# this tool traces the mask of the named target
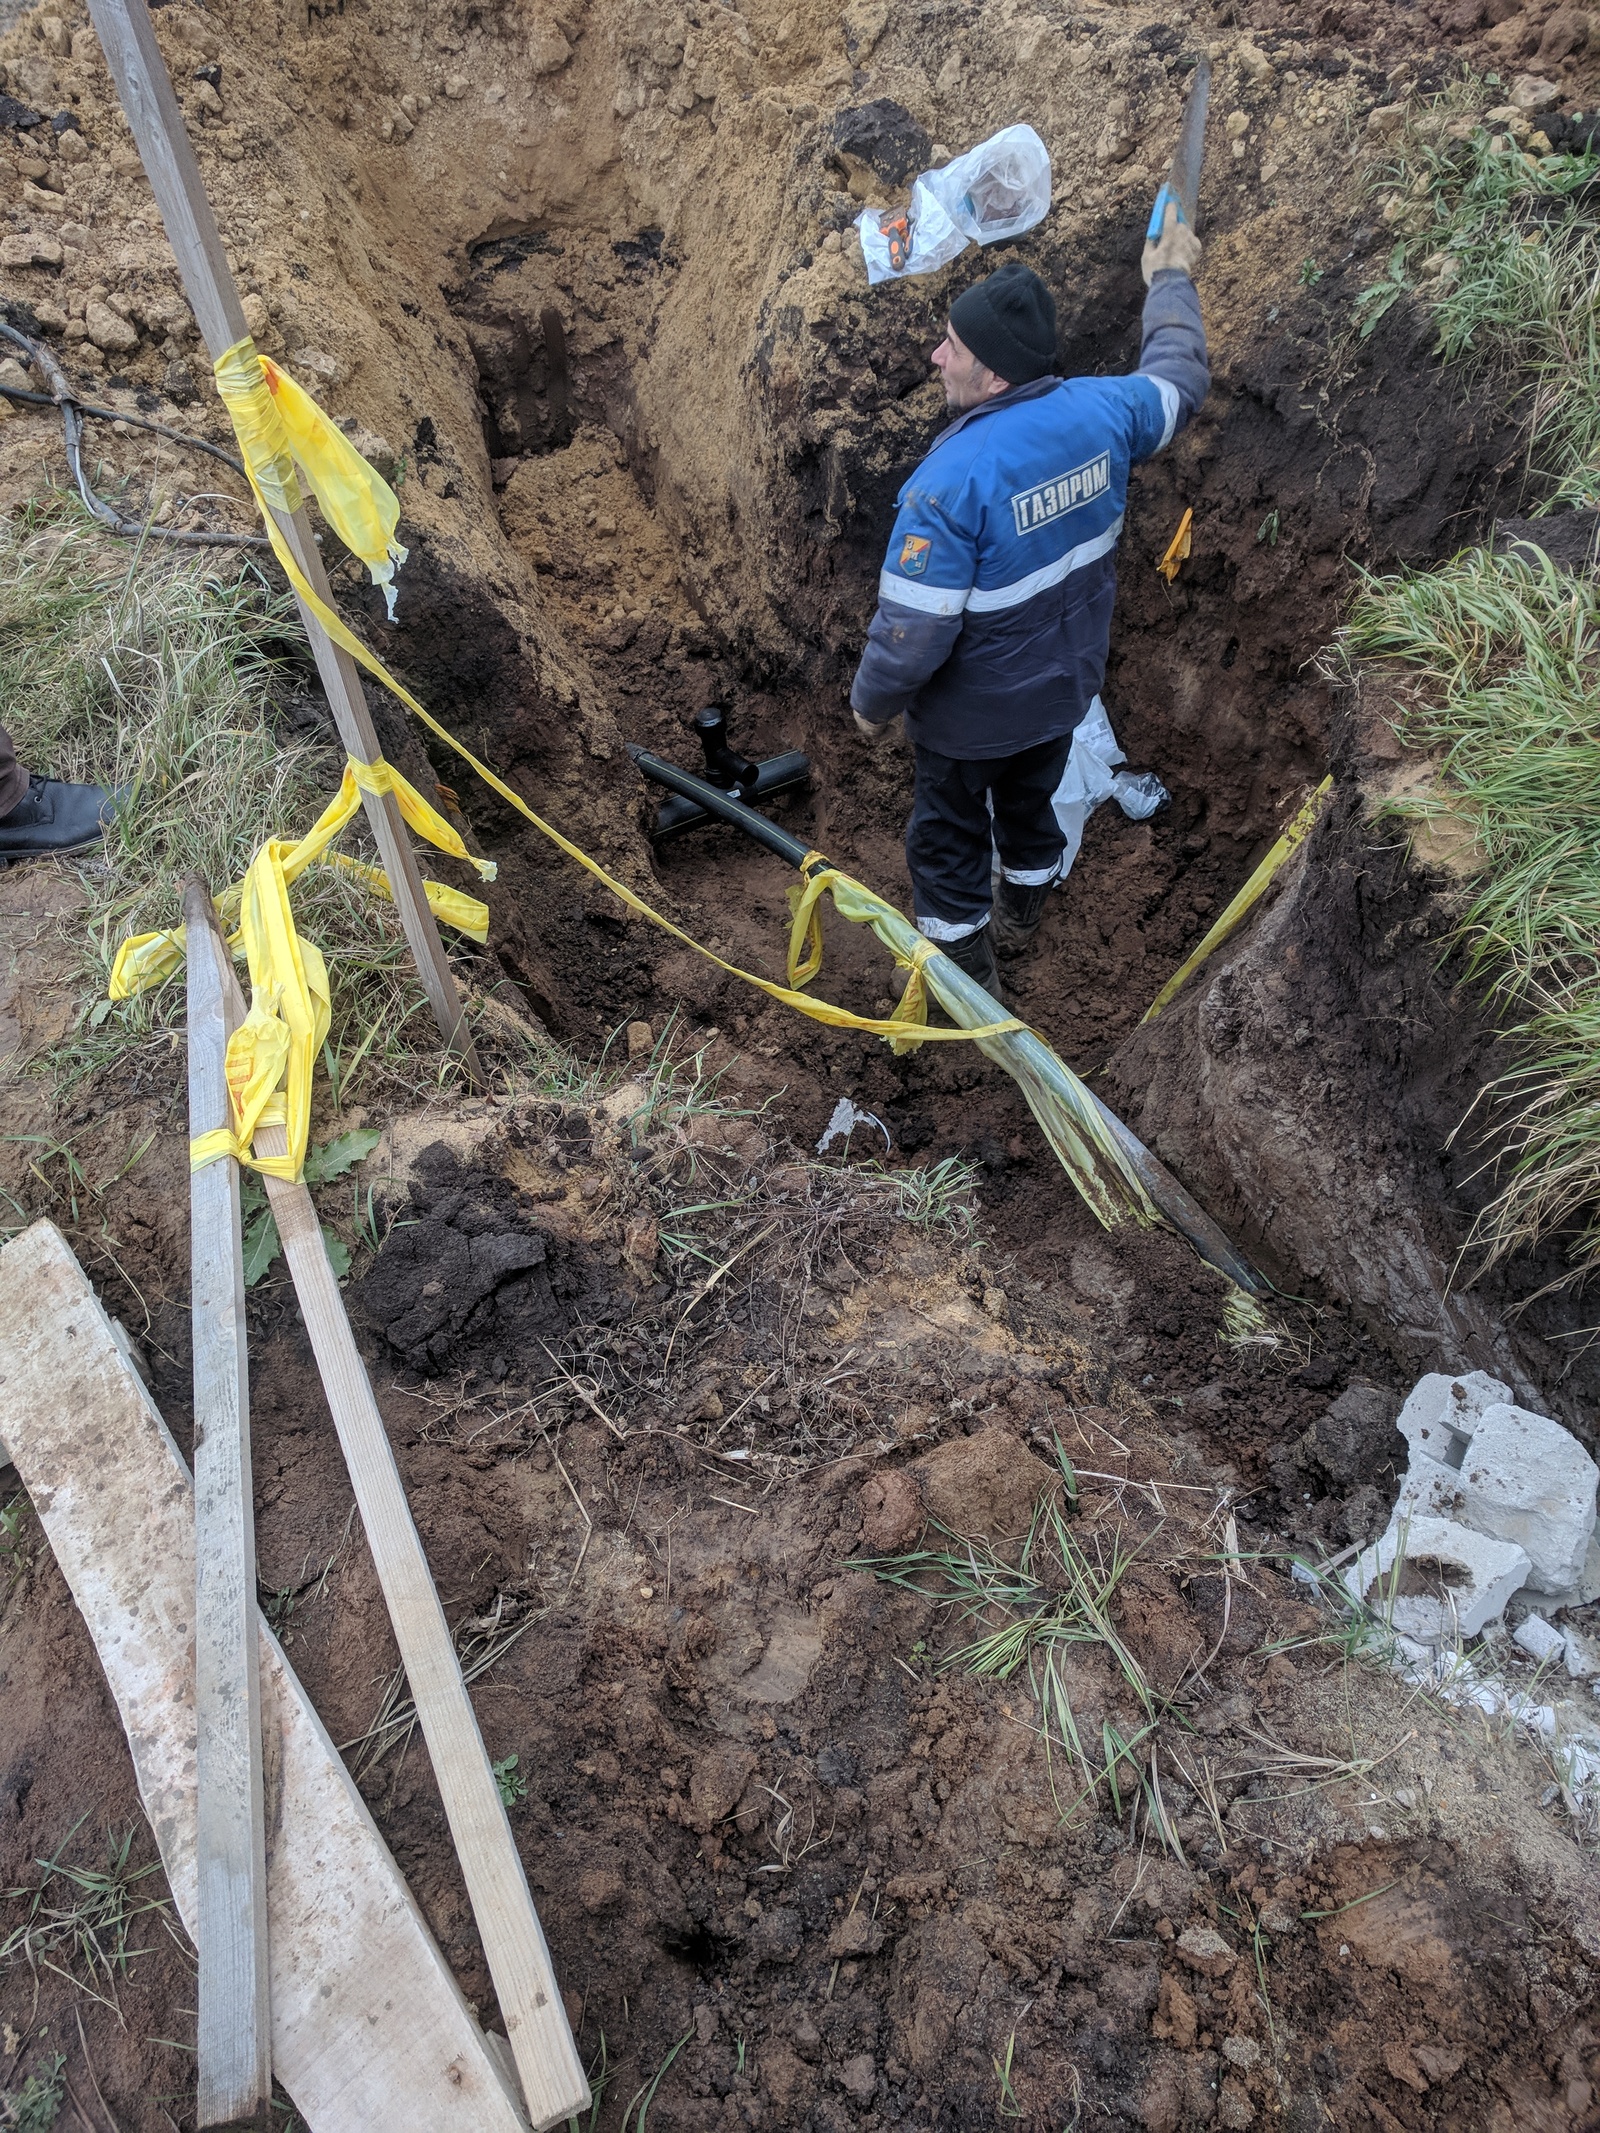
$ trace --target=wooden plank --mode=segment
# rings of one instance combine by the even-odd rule
[[[69,1248],[51,1224],[39,1221],[0,1250],[0,1426],[63,1574],[96,1646],[131,1747],[136,1776],[177,1910],[192,1937],[198,1926],[194,1638],[195,1532],[191,1482],[179,1452]],[[265,1621],[255,1616],[265,1748],[273,2067],[312,2133],[525,2133],[523,2116],[364,1803]]]
[[[239,1166],[230,1157],[191,1173],[191,1325],[194,1426],[197,1786],[198,2125],[201,2129],[249,2123],[266,2130],[271,2099],[269,1968],[253,1503]],[[188,1088],[191,1138],[225,1127],[231,1122],[224,1059],[229,1027],[218,959],[209,951],[187,960]],[[196,877],[186,884],[183,908],[188,937],[210,941],[208,889]]]
[[[187,295],[213,361],[248,333],[247,323],[183,119],[144,0],[90,0],[90,14],[161,213]],[[363,795],[366,811],[413,958],[446,1046],[460,1057],[472,1080],[481,1085],[481,1072],[449,963],[421,886],[420,872],[393,795]],[[314,614],[300,602],[302,619],[343,745],[350,756],[369,763],[381,754],[355,662],[330,640]],[[333,599],[304,506],[292,514],[272,513],[310,587],[330,607]]]
[[[536,2127],[550,2126],[587,2107],[590,2092],[523,1867],[365,1365],[358,1352],[308,1188],[269,1176],[263,1179],[279,1232],[436,1777],[529,2113]],[[208,942],[239,1012],[244,1006],[221,935],[212,927],[188,935],[190,959]],[[261,1154],[282,1153],[287,1138],[280,1126],[259,1129],[255,1145]]]

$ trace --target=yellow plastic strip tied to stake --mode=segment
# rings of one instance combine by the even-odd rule
[[[215,375],[259,498],[290,514],[300,505],[302,488],[315,495],[325,517],[347,547],[367,565],[373,583],[383,586],[389,619],[395,619],[394,571],[409,553],[396,539],[399,503],[392,489],[305,391],[247,338],[227,350],[215,365]]]
[[[240,383],[250,360],[261,361],[249,340],[225,352],[216,365],[219,387],[234,420],[248,476],[259,501],[274,552],[298,598],[317,618],[329,636],[459,756],[502,799],[634,912],[723,970],[820,1023],[888,1038],[904,1037],[905,1020],[861,1016],[780,985],[723,960],[653,908],[545,820],[402,685],[309,585],[268,509],[275,487],[283,495],[283,467],[292,455],[290,437],[273,429],[270,410],[283,406],[287,375],[271,365],[280,383],[271,394],[245,393]],[[927,1040],[967,1041],[976,1033],[963,1028],[926,1030]],[[351,536],[335,516],[334,529],[352,546]],[[248,417],[242,427],[238,410],[243,401]],[[330,499],[318,496],[325,513],[330,513]],[[1021,1027],[1009,1021],[993,1028]],[[280,500],[278,509],[293,508]]]
[[[228,1042],[226,1069],[235,1126],[203,1136],[191,1144],[192,1168],[229,1154],[257,1169],[291,1179],[298,1177],[308,1141],[312,1066],[328,1029],[329,1001],[326,968],[319,949],[298,935],[288,893],[290,884],[319,858],[359,808],[363,791],[394,794],[403,817],[419,834],[493,879],[496,864],[470,856],[457,833],[391,765],[381,759],[372,765],[347,761],[339,791],[307,834],[297,841],[270,840],[261,847],[242,881],[215,900],[234,941],[243,940],[251,978],[252,1002],[248,1017]],[[135,936],[120,946],[107,990],[119,1000],[171,976],[184,956],[184,928]],[[439,917],[481,941],[486,939],[489,913],[484,903],[438,883],[425,882],[429,903]],[[285,1124],[289,1147],[282,1157],[256,1158],[250,1151],[255,1132],[260,1123]],[[326,856],[386,897],[391,892],[383,871],[333,853]]]
[[[1235,895],[1187,959],[1161,989],[1141,1019],[1141,1025],[1154,1019],[1216,948],[1234,932],[1262,896],[1280,867],[1304,840],[1312,828],[1334,780],[1325,777],[1257,867],[1243,888]]]

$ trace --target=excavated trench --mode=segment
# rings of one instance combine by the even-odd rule
[[[1106,697],[1131,763],[1159,771],[1173,803],[1146,825],[1102,809],[1033,957],[1013,978],[1015,1003],[1136,1127],[1293,1301],[1277,1350],[1218,1347],[1219,1282],[1168,1237],[1100,1231],[1065,1182],[1004,1075],[954,1047],[894,1060],[881,1045],[809,1024],[618,911],[605,891],[537,851],[514,818],[466,805],[505,882],[493,943],[506,975],[562,1038],[589,1047],[625,1019],[680,1017],[691,1040],[738,1053],[739,1084],[804,1146],[845,1094],[884,1119],[898,1156],[976,1158],[997,1268],[1205,1434],[1289,1532],[1354,1533],[1338,1499],[1358,1477],[1325,1474],[1311,1504],[1285,1450],[1353,1380],[1401,1387],[1423,1367],[1486,1365],[1569,1414],[1589,1390],[1562,1306],[1506,1317],[1550,1270],[1526,1267],[1487,1290],[1452,1291],[1452,1264],[1485,1191],[1475,1145],[1445,1146],[1496,1061],[1494,1038],[1447,952],[1460,886],[1416,862],[1376,809],[1398,752],[1384,724],[1318,672],[1356,562],[1378,568],[1431,561],[1482,531],[1522,496],[1518,439],[1433,362],[1428,322],[1401,306],[1359,347],[1341,329],[1379,239],[1356,219],[1314,289],[1296,288],[1222,364],[1209,404],[1175,448],[1134,477]],[[682,266],[657,229],[611,243],[542,227],[476,246],[449,300],[469,340],[502,524],[623,739],[696,765],[692,713],[723,702],[738,746],[758,757],[803,747],[815,766],[810,793],[774,803],[784,826],[902,903],[909,756],[861,749],[844,705],[897,489],[941,418],[923,366],[937,316],[914,286],[815,330],[769,303],[743,374],[751,409],[794,512],[767,511],[760,567],[698,576],[694,484],[639,411],[657,318]],[[719,827],[645,856],[654,802],[611,737],[589,734],[580,768],[528,709],[515,633],[478,589],[451,581],[420,555],[394,650],[448,716],[465,715],[496,757],[561,790],[573,825],[727,961],[780,976],[788,878],[780,863]],[[1061,367],[1114,370],[1136,361],[1137,234],[1132,215],[1099,221],[1063,257],[1046,237],[1021,247],[1063,291]],[[1137,1030],[1144,1007],[1328,768],[1337,788],[1302,864],[1157,1025]],[[821,989],[857,1010],[884,1011],[890,970],[870,936],[833,920]],[[823,343],[811,392],[850,407],[871,383],[870,420],[841,423],[826,446],[770,347],[787,331]],[[607,338],[573,361],[559,321],[582,315],[598,280],[607,288]],[[1152,568],[1185,507],[1195,510],[1194,553],[1171,588]],[[724,507],[737,536],[758,507],[735,492]]]

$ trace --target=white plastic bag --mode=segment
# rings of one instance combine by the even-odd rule
[[[924,172],[914,181],[909,208],[903,212],[867,209],[857,220],[870,284],[934,271],[959,256],[970,240],[985,244],[1020,234],[1042,220],[1051,203],[1051,168],[1047,147],[1031,126],[1014,124],[937,170]]]
[[[1059,825],[1066,839],[1060,878],[1064,878],[1076,861],[1088,815],[1113,794],[1116,767],[1127,760],[1115,737],[1102,701],[1097,695],[1082,721],[1074,730],[1068,764],[1051,802]]]
[[[1114,798],[1127,819],[1146,820],[1170,798],[1154,773],[1133,774],[1117,768],[1127,760],[1114,735],[1102,699],[1097,695],[1074,732],[1067,765],[1051,803],[1066,841],[1058,882],[1065,880],[1078,856],[1087,819],[1105,800]],[[993,861],[993,874],[998,877],[1000,865],[997,851]]]
[[[1102,699],[1097,695],[1074,732],[1067,767],[1051,803],[1067,842],[1059,878],[1063,881],[1075,862],[1088,816],[1107,798],[1114,798],[1126,818],[1138,821],[1150,818],[1171,797],[1154,773],[1134,774],[1117,768],[1127,760],[1115,737]]]

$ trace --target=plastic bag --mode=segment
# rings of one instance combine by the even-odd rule
[[[1077,860],[1087,819],[1106,799],[1115,799],[1127,819],[1146,820],[1169,800],[1169,794],[1154,773],[1134,774],[1117,768],[1127,760],[1114,735],[1102,699],[1097,695],[1074,732],[1067,765],[1051,803],[1066,841],[1058,882],[1065,879]],[[999,874],[999,853],[994,854],[993,872]]]
[[[1102,700],[1097,694],[1073,735],[1068,764],[1051,803],[1067,842],[1059,879],[1064,879],[1075,862],[1088,816],[1107,798],[1115,799],[1126,818],[1140,822],[1152,816],[1171,797],[1154,773],[1134,774],[1117,768],[1127,760],[1116,739]]]
[[[866,210],[857,220],[870,284],[935,271],[960,255],[970,241],[986,244],[1022,233],[1042,220],[1051,203],[1051,170],[1048,149],[1032,127],[1011,125],[938,170],[924,172],[915,180],[907,210]]]

